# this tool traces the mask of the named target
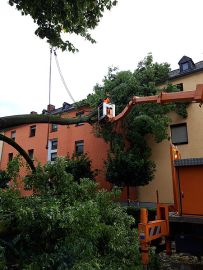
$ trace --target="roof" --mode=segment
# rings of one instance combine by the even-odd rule
[[[190,158],[188,159],[184,159],[174,160],[174,165],[175,167],[190,166],[194,166],[203,165],[203,158]]]
[[[190,61],[194,64],[193,60],[191,60],[193,59],[187,56],[183,56],[179,61],[178,63],[179,65],[186,62]]]
[[[180,69],[176,69],[169,72],[169,80],[171,79],[175,79],[175,78],[191,74],[196,72],[203,71],[203,61],[201,61],[196,63],[195,63],[192,69],[191,69],[184,71],[181,72]],[[181,63],[184,63],[180,60],[179,62],[181,61]]]
[[[62,107],[55,109],[51,111],[50,110],[50,114],[55,115],[55,114],[59,114],[70,111],[76,108],[75,105],[76,104],[70,104],[66,102],[64,102]],[[48,114],[48,112],[45,108],[42,112],[42,114]]]

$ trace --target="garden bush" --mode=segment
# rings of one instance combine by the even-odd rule
[[[92,180],[85,178],[81,179],[79,183],[75,181],[72,175],[66,172],[67,160],[63,158],[59,158],[53,163],[49,163],[43,167],[39,165],[35,173],[26,178],[26,183],[35,190],[35,195],[21,198],[19,191],[14,187],[10,187],[5,190],[0,190],[0,220],[6,230],[0,230],[0,269],[27,269],[31,270],[46,269],[50,269],[97,270],[95,269],[110,270],[141,269],[140,263],[137,233],[136,229],[131,229],[135,219],[126,213],[125,209],[112,201],[118,192],[116,189],[111,192],[103,190],[98,190],[97,184]]]

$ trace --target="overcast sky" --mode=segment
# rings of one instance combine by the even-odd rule
[[[81,100],[91,93],[96,83],[101,83],[110,66],[115,66],[122,70],[134,70],[139,62],[151,51],[156,62],[170,62],[172,70],[178,68],[178,62],[183,55],[190,56],[195,63],[203,59],[203,41],[202,20],[203,0],[197,0],[129,0],[118,0],[118,5],[111,10],[105,13],[98,27],[92,33],[98,44],[92,44],[79,38],[74,38],[75,44],[81,52],[75,54],[58,51],[58,58],[64,78],[75,100]],[[45,40],[41,40],[34,35],[36,26],[30,17],[21,16],[20,12],[8,5],[7,0],[0,0],[0,31],[1,35],[0,44],[0,116],[29,113],[33,110],[39,113],[48,105],[49,61],[49,47]],[[52,73],[52,88],[51,103],[59,108],[64,101],[72,103],[61,81],[54,61],[53,60]]]

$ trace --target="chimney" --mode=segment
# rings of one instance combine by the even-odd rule
[[[50,112],[54,111],[55,110],[55,106],[51,104],[47,105],[47,111]]]

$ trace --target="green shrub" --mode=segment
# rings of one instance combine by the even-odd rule
[[[92,171],[91,166],[92,161],[88,158],[87,154],[78,155],[74,155],[74,153],[71,158],[67,158],[66,171],[68,173],[72,174],[75,180],[79,182],[80,180],[80,178],[87,178],[94,179],[97,173],[97,171]]]
[[[9,183],[11,179],[7,172],[8,171],[2,170],[0,170],[0,188],[7,188]]]
[[[102,190],[98,191],[98,187],[96,183],[88,179],[81,179],[79,183],[75,181],[72,175],[66,172],[67,159],[62,158],[58,158],[54,164],[49,163],[43,167],[39,165],[35,174],[30,176],[27,180],[35,190],[36,195],[22,198],[16,190],[10,188],[5,191],[0,191],[0,217],[2,221],[7,227],[7,233],[0,234],[0,263],[9,269],[22,269],[36,270],[39,269],[55,269],[94,270],[98,269],[107,270],[119,270],[141,269],[139,255],[138,239],[136,230],[131,228],[134,221],[133,217],[130,217],[121,206],[112,202],[116,192],[109,192]]]

